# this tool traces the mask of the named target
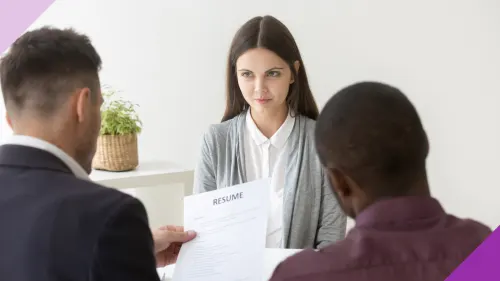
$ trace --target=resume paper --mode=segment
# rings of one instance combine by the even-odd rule
[[[185,197],[184,202],[184,229],[197,231],[197,238],[183,245],[179,254],[173,276],[173,281],[192,281],[196,280],[211,281],[261,281],[263,277],[263,266],[266,241],[267,219],[270,202],[269,198],[270,186],[270,179],[264,179],[250,182],[243,184]]]

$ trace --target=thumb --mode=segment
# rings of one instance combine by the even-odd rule
[[[185,231],[183,232],[169,232],[167,236],[167,239],[169,243],[176,243],[174,242],[183,243],[188,242],[195,238],[196,237],[196,233],[193,231]]]

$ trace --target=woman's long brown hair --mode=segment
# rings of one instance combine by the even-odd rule
[[[302,115],[314,120],[316,120],[319,113],[318,108],[310,88],[306,72],[305,66],[296,43],[292,35],[286,26],[274,17],[270,16],[252,18],[240,28],[233,39],[230,50],[227,63],[226,108],[221,122],[229,120],[235,117],[250,107],[244,98],[237,81],[236,64],[237,59],[244,53],[250,49],[257,48],[264,48],[273,52],[283,59],[289,66],[295,81],[290,86],[289,92],[286,100],[289,106],[296,115]],[[300,64],[298,72],[295,69],[294,64],[297,60]]]

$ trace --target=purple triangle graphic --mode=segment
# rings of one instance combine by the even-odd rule
[[[27,30],[30,26],[55,0],[0,0],[0,54],[6,50],[15,40]]]
[[[445,281],[473,281],[477,280],[486,281],[500,280],[500,227],[499,227],[459,266]]]

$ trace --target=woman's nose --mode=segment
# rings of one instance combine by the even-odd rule
[[[254,92],[257,94],[263,94],[267,93],[267,88],[264,79],[256,79],[254,87]]]

